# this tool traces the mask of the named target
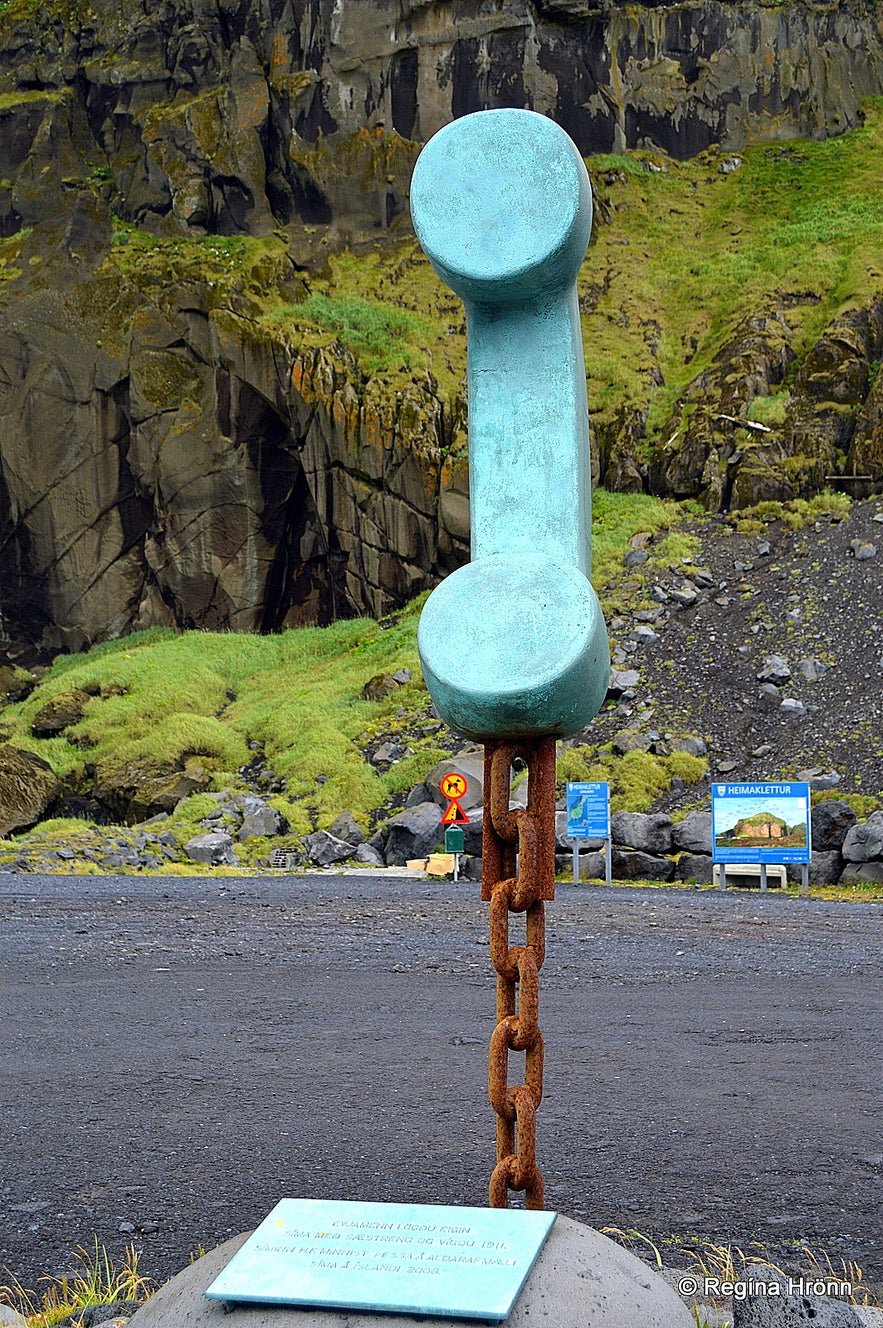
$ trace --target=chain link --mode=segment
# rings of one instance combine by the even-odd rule
[[[497,975],[496,1027],[491,1039],[489,1057],[489,1098],[497,1116],[497,1161],[489,1184],[490,1207],[508,1207],[509,1191],[524,1191],[527,1208],[543,1208],[543,1179],[536,1160],[536,1115],[543,1093],[543,1040],[539,1025],[539,971],[545,955],[544,901],[554,899],[555,803],[555,738],[547,737],[529,741],[496,740],[485,745],[482,900],[490,902],[490,956]],[[526,762],[528,773],[528,808],[510,809],[511,768],[516,759]],[[509,1050],[525,1052],[524,1084],[508,1084]],[[525,945],[509,945],[509,914],[526,913]]]

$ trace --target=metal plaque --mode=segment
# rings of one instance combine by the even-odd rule
[[[324,1200],[282,1199],[204,1293],[207,1297],[228,1302],[250,1302],[425,1315],[501,1322],[508,1316],[555,1220],[555,1212]]]

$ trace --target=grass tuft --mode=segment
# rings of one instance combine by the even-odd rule
[[[39,1292],[25,1288],[14,1275],[8,1284],[0,1285],[0,1303],[16,1309],[27,1317],[30,1328],[49,1328],[96,1305],[110,1304],[116,1301],[146,1301],[155,1289],[153,1283],[138,1272],[139,1255],[134,1246],[127,1246],[122,1264],[118,1268],[95,1236],[91,1250],[79,1245],[73,1254],[81,1267],[70,1276],[40,1278],[40,1282],[46,1284]]]

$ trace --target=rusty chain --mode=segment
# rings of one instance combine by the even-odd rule
[[[482,899],[490,902],[490,955],[497,976],[497,1023],[489,1047],[489,1097],[497,1116],[497,1162],[490,1180],[489,1203],[493,1208],[508,1207],[509,1191],[524,1191],[527,1208],[543,1208],[543,1179],[536,1160],[536,1115],[543,1093],[543,1040],[538,1021],[539,992],[538,975],[544,959],[545,941],[544,901],[554,899],[555,845],[555,737],[531,740],[495,740],[485,745]],[[528,773],[527,808],[510,809],[511,768],[516,759],[526,762]],[[526,913],[526,945],[509,946],[509,912]],[[509,1050],[525,1052],[524,1084],[508,1084]]]

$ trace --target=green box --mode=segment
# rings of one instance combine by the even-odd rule
[[[445,829],[445,852],[450,853],[462,853],[464,850],[464,832],[461,828],[453,827]]]

